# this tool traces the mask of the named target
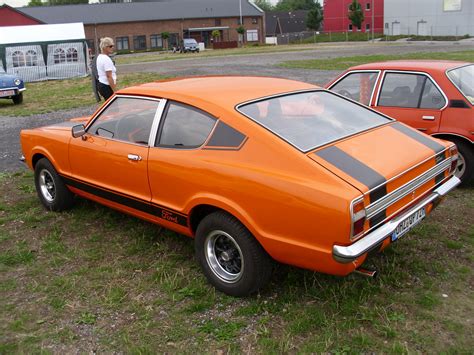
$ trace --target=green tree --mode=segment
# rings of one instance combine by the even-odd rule
[[[254,3],[261,9],[266,12],[271,11],[273,10],[273,6],[269,1],[265,0],[254,0]]]
[[[364,20],[364,12],[363,12],[361,4],[357,0],[353,0],[350,6],[349,7],[349,12],[348,17],[349,19],[352,23],[352,25],[360,29]]]
[[[40,0],[30,0],[27,6],[30,7],[41,6],[46,5],[48,4],[44,3]]]
[[[211,33],[211,35],[215,42],[217,42],[219,40],[220,36],[221,35],[219,30],[213,30]]]
[[[323,12],[320,4],[318,3],[316,7],[310,10],[307,16],[306,20],[306,24],[307,28],[314,30],[318,30],[323,20]]]
[[[168,47],[168,40],[170,35],[169,32],[162,32],[161,35],[162,39],[164,42],[165,49],[169,48]]]
[[[306,10],[310,10],[314,8],[315,8],[318,4],[320,8],[320,4],[314,0],[279,0],[277,4],[275,6],[275,10],[280,11],[285,11]]]

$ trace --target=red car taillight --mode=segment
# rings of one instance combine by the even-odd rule
[[[457,147],[454,145],[450,147],[451,163],[450,170],[450,174],[451,173],[455,172],[457,165],[459,156]]]
[[[366,219],[366,212],[363,197],[353,201],[351,205],[351,216],[352,222],[351,235],[351,239],[356,238],[362,234],[364,230],[364,226]]]

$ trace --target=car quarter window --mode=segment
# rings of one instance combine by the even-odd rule
[[[169,102],[162,125],[161,132],[157,140],[156,146],[161,146],[177,148],[193,148],[201,146],[206,140],[215,125],[216,119],[203,111],[187,105],[174,102]]]
[[[107,138],[119,140],[139,144],[148,144],[152,124],[158,107],[159,101],[146,99],[137,98],[117,97],[99,116],[88,129],[88,133]]]
[[[441,109],[446,103],[444,96],[430,78],[423,74],[407,73],[387,73],[383,81],[378,103],[378,106],[413,108],[436,109]]]
[[[372,95],[373,89],[375,85],[378,74],[378,72],[357,72],[355,73],[351,73],[347,75],[341,80],[334,85],[331,90],[342,95],[357,101],[363,104],[368,105],[370,104],[370,99]]]

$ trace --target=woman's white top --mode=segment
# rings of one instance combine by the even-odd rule
[[[109,86],[109,82],[106,74],[107,70],[112,72],[112,77],[114,81],[115,84],[116,82],[116,68],[113,62],[109,56],[104,54],[99,54],[97,58],[97,66],[98,78],[99,82]]]

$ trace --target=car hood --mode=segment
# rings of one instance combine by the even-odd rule
[[[399,122],[393,122],[388,124],[321,148],[308,154],[310,158],[326,168],[365,194],[385,194],[389,191],[393,191],[422,175],[426,176],[427,172],[443,162],[443,166],[450,165],[446,150],[451,144],[428,136],[413,129]]]
[[[0,74],[0,87],[9,87],[13,85],[16,86],[14,83],[14,80],[18,78],[17,76],[6,74]]]

